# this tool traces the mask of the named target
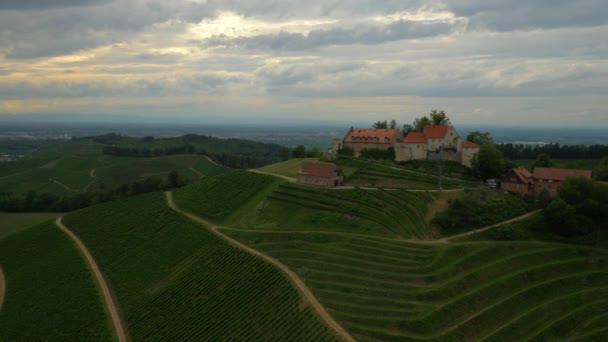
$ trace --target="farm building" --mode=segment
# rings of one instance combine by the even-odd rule
[[[299,183],[324,187],[332,187],[341,185],[344,179],[342,172],[336,165],[337,164],[315,161],[304,161],[301,165],[296,178],[297,182]]]
[[[353,150],[355,158],[360,156],[360,151],[364,149],[370,149],[387,150],[402,137],[401,133],[399,129],[378,129],[356,128],[351,127],[345,136],[339,149],[344,148],[349,148]]]
[[[543,190],[547,190],[551,196],[557,195],[557,192],[562,181],[569,177],[575,177],[580,176],[588,178],[591,178],[592,174],[592,170],[580,170],[570,169],[550,168],[536,167],[533,171],[533,176],[534,182],[533,187],[535,195],[539,195]]]
[[[522,167],[510,169],[502,178],[502,183],[501,187],[503,190],[524,195],[528,194],[532,189],[534,183],[533,179],[533,175],[526,169]]]

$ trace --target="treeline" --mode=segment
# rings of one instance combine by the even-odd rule
[[[178,188],[186,184],[185,180],[181,177],[177,171],[172,171],[165,179],[154,177],[125,184],[119,187],[112,189],[106,189],[102,186],[98,189],[88,191],[64,196],[60,196],[50,193],[39,193],[31,191],[25,196],[8,193],[0,193],[0,211],[9,212],[67,212],[87,207],[93,205],[135,195],[156,191]]]
[[[545,154],[552,158],[561,159],[598,159],[608,155],[608,145],[561,145],[558,143],[552,143],[545,145],[530,145],[506,143],[496,145],[505,157],[513,160],[528,159],[534,159],[541,154]]]
[[[107,155],[123,157],[154,157],[170,155],[187,154],[199,154],[207,156],[215,161],[228,167],[244,169],[251,168],[257,168],[278,161],[274,159],[267,159],[245,155],[222,153],[213,153],[209,152],[204,149],[198,149],[193,145],[182,145],[180,146],[172,146],[152,149],[150,148],[119,146],[104,146],[102,152]]]

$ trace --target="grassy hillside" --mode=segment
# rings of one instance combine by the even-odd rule
[[[0,239],[0,266],[3,268],[7,283],[6,299],[0,311],[0,341],[111,341],[113,337],[107,323],[103,308],[92,277],[83,259],[72,242],[53,223],[47,222],[22,232]]]
[[[257,174],[240,170],[235,170],[215,177],[206,178],[201,181],[178,190],[175,193],[175,201],[181,208],[206,218],[217,220],[223,220],[266,187],[277,181],[275,177],[266,175]]]
[[[237,226],[255,229],[319,230],[353,232],[394,237],[422,239],[431,238],[433,234],[424,220],[428,204],[433,201],[433,196],[425,192],[418,193],[403,191],[371,190],[358,189],[336,190],[321,189],[293,184],[284,184],[277,188],[257,209],[252,215],[243,217]]]
[[[431,174],[405,169],[400,167],[370,163],[361,167],[360,169],[347,178],[348,185],[373,186],[391,188],[420,189],[423,190],[435,190],[439,188],[439,178]],[[456,179],[446,178],[442,178],[441,184],[443,189],[452,189],[475,186],[475,184],[470,182]]]
[[[60,214],[54,213],[6,213],[0,212],[0,239],[46,221],[56,218]]]
[[[161,341],[188,340],[333,340],[332,336],[309,308],[300,305],[300,296],[283,275],[272,266],[251,255],[232,247],[202,227],[167,207],[162,193],[153,193],[84,209],[66,216],[64,221],[87,245],[104,273],[120,304],[131,336],[134,340]]]
[[[606,333],[608,324],[605,308],[608,303],[608,251],[547,243],[519,243],[415,244],[346,234],[270,232],[262,233],[223,229],[225,233],[284,262],[300,275],[336,319],[359,340],[501,340],[505,341],[567,339],[580,338],[597,341]]]
[[[265,166],[257,169],[260,171],[268,173],[280,175],[288,177],[295,178],[299,169],[301,164],[305,161],[317,160],[317,158],[295,158],[289,160]]]
[[[151,177],[165,178],[173,170],[177,171],[189,181],[199,180],[203,176],[209,176],[224,172],[227,168],[214,164],[202,155],[180,155],[143,158],[104,156],[100,154],[86,155],[69,155],[65,154],[54,159],[43,158],[9,163],[0,163],[0,186],[3,192],[25,193],[29,191],[46,192],[66,195],[97,188],[102,184],[107,187],[115,187],[127,183]]]

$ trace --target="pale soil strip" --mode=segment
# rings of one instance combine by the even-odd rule
[[[89,175],[91,178],[96,178],[95,169],[91,169]]]
[[[6,291],[6,283],[2,268],[0,266],[0,311],[1,311]]]
[[[259,174],[268,175],[284,179],[285,180],[292,183],[296,183],[296,179],[294,178],[282,175],[271,173],[266,172],[255,169],[250,169],[247,171]]]
[[[66,190],[72,192],[78,192],[78,190],[72,188],[54,179],[49,179],[53,182],[62,187]]]
[[[223,166],[217,163],[209,157],[208,156],[204,156],[206,159],[212,163],[217,166]]]
[[[277,267],[288,276],[289,279],[298,290],[303,297],[303,299],[309,303],[321,319],[344,340],[354,342],[355,340],[339,323],[334,320],[299,277],[285,265],[276,259],[269,256],[243,244],[225,235],[218,230],[218,226],[200,217],[185,211],[176,206],[171,192],[166,192],[167,203],[170,208],[184,215],[190,219],[203,225],[209,228],[213,233],[233,246],[261,258]]]
[[[201,177],[205,177],[205,175],[199,171],[194,168],[195,167],[190,167],[189,169],[194,172],[198,174]]]
[[[128,341],[127,335],[119,314],[118,311],[117,306],[114,301],[108,286],[100,270],[93,257],[88,250],[83,242],[68,228],[62,223],[62,216],[56,219],[56,225],[75,242],[78,248],[86,260],[96,280],[96,284],[102,295],[106,311],[110,314],[110,318],[119,342],[124,342]]]
[[[392,188],[365,187],[355,186],[338,186],[325,189],[332,190],[350,190],[354,189],[371,190],[377,190],[381,189],[391,191],[397,191],[400,189]],[[268,175],[284,179],[291,183],[297,183],[297,180],[294,178],[282,175],[266,172],[255,169],[249,169],[247,171],[259,174]],[[463,187],[458,189],[442,190],[434,190],[412,189],[414,190],[406,189],[402,189],[410,192],[457,192],[464,191]]]
[[[519,221],[526,219],[541,211],[540,210],[536,210],[525,214],[505,221],[495,224],[474,230],[460,234],[450,236],[437,240],[437,242],[447,242],[451,240],[468,236],[478,233],[507,224]]]

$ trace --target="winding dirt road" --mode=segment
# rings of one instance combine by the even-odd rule
[[[0,266],[0,311],[2,308],[2,306],[4,299],[6,291],[6,283],[2,268]]]
[[[496,227],[515,222],[523,220],[541,211],[540,210],[536,210],[514,218],[495,224],[474,230],[460,234],[449,236],[435,241],[438,242],[447,242],[451,240],[468,236],[488,230]]]
[[[115,304],[108,286],[99,268],[94,259],[82,241],[68,228],[62,223],[62,216],[56,219],[56,225],[75,242],[78,248],[84,257],[95,278],[97,286],[102,295],[105,307],[107,312],[110,316],[111,321],[117,336],[119,342],[124,342],[128,341],[126,331],[120,318],[116,304]]]
[[[303,298],[313,309],[322,320],[344,340],[354,342],[355,340],[339,323],[334,320],[295,272],[291,271],[288,267],[276,259],[269,256],[239,242],[225,235],[218,230],[218,226],[200,217],[185,211],[176,206],[171,192],[165,192],[168,205],[172,209],[184,215],[190,219],[207,227],[216,235],[233,246],[259,257],[272,264],[278,268],[287,275],[289,279],[301,294]]]

